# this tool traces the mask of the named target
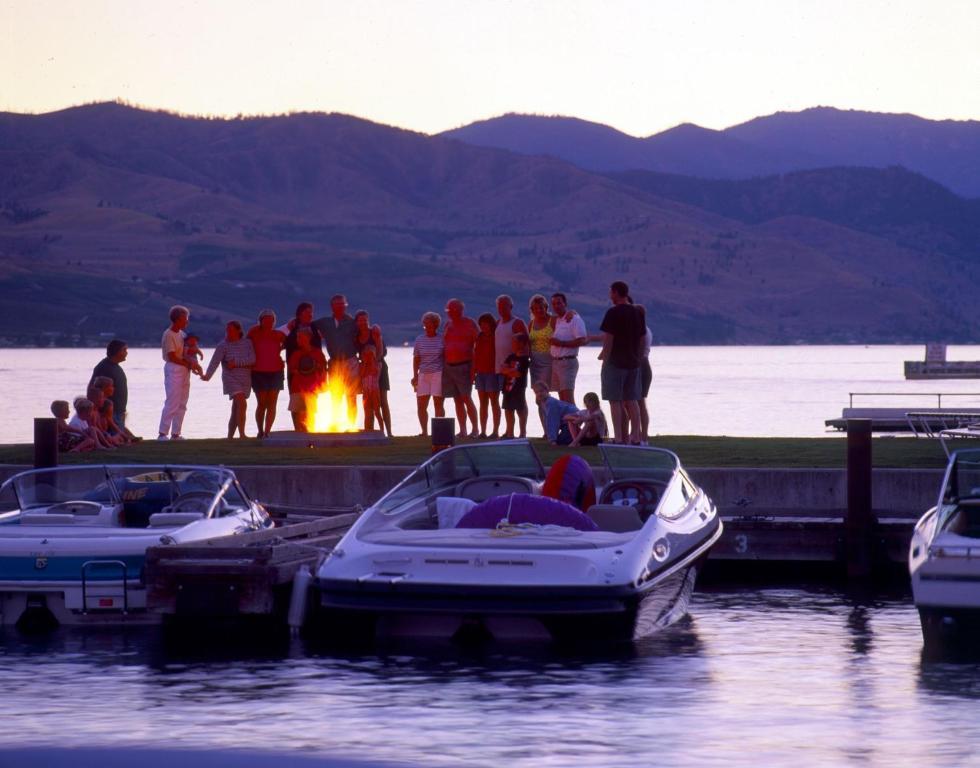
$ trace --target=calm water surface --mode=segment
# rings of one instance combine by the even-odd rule
[[[422,765],[600,766],[673,765],[895,765],[940,766],[980,764],[980,669],[978,662],[924,660],[916,615],[907,597],[858,602],[836,591],[786,589],[706,591],[696,593],[691,618],[627,652],[598,655],[566,655],[555,651],[496,648],[474,655],[439,647],[395,649],[352,657],[312,651],[297,640],[245,649],[218,635],[178,647],[160,642],[158,632],[102,633],[62,632],[47,641],[29,641],[12,632],[1,637],[0,745],[134,745],[264,749],[401,761]]]
[[[920,393],[961,393],[943,400],[948,407],[980,407],[980,394],[980,381],[904,381],[902,361],[923,357],[922,346],[789,346],[785,347],[656,347],[651,354],[654,378],[649,401],[652,434],[686,434],[756,436],[825,436],[824,419],[839,417],[850,392],[899,393],[891,398],[856,398],[855,405],[932,407],[936,400]],[[0,421],[0,443],[31,441],[34,416],[46,416],[52,399],[72,400],[83,393],[92,369],[102,356],[97,349],[6,350],[0,351],[0,387],[8,401],[8,416]],[[135,432],[152,438],[156,433],[163,399],[162,362],[158,349],[135,349],[125,364],[130,388],[130,423]],[[217,376],[208,383],[193,379],[188,413],[183,432],[188,437],[220,437],[225,435],[229,407]],[[393,389],[390,396],[395,434],[418,434],[414,395],[410,387],[412,350],[399,347],[388,352]],[[581,369],[576,393],[579,399],[588,390],[599,392],[598,348],[586,347],[580,353]],[[980,359],[980,347],[949,347],[949,359]],[[281,396],[277,429],[291,429],[285,398]],[[532,418],[529,425],[532,436],[541,435],[540,424]],[[250,417],[247,433],[254,435],[255,429]]]

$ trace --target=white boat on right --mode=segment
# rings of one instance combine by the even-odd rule
[[[971,635],[980,636],[980,449],[957,451],[951,455],[937,504],[924,515],[915,526],[909,551],[909,565],[914,601],[919,613],[925,644],[930,645]]]

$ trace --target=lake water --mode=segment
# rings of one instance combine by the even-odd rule
[[[950,407],[980,406],[980,381],[905,381],[902,361],[923,358],[923,346],[786,346],[782,347],[655,347],[650,354],[654,375],[650,396],[651,434],[731,435],[736,436],[825,436],[824,419],[839,417],[850,393],[899,393],[892,397],[855,397],[855,404],[930,408],[937,400],[921,393],[949,393],[942,403]],[[52,399],[71,400],[83,393],[93,366],[103,357],[97,349],[7,349],[0,351],[0,389],[8,400],[7,416],[0,421],[0,443],[32,441],[34,416],[47,416]],[[162,361],[156,349],[133,349],[125,366],[130,387],[129,418],[132,430],[147,437],[155,437],[163,400]],[[188,437],[220,437],[225,435],[229,406],[217,375],[208,384],[194,379],[183,433]],[[397,348],[389,352],[392,387],[390,399],[395,434],[418,434],[414,394],[411,388],[411,349]],[[590,346],[580,351],[581,368],[576,393],[579,400],[586,391],[600,391],[598,349]],[[949,347],[949,359],[980,360],[980,347]],[[280,398],[278,429],[292,428],[284,396]],[[541,426],[534,417],[528,422],[531,436],[541,435]],[[250,417],[248,434],[256,431]]]
[[[418,765],[598,766],[861,765],[943,766],[980,765],[980,662],[924,659],[916,615],[907,596],[859,601],[834,590],[719,588],[696,592],[689,619],[625,652],[590,655],[500,647],[470,654],[447,647],[402,648],[351,656],[312,651],[298,640],[253,645],[217,632],[178,645],[163,643],[159,632],[60,632],[48,640],[32,640],[11,632],[0,636],[0,723],[0,748],[26,744],[224,748],[353,757]]]

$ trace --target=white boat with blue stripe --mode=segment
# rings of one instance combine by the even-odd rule
[[[160,617],[147,611],[143,568],[148,547],[186,543],[228,536],[271,526],[272,520],[262,506],[249,498],[230,469],[204,466],[86,465],[32,470],[17,474],[0,486],[0,625],[19,625],[25,628],[48,628],[58,624],[155,623]]]

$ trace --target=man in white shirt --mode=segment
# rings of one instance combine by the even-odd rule
[[[559,399],[565,402],[574,403],[574,387],[579,367],[578,358],[579,347],[587,342],[586,328],[582,317],[574,311],[568,309],[566,296],[562,293],[554,293],[551,298],[551,304],[554,315],[554,330],[550,341],[551,345],[552,367],[550,389],[559,393]]]
[[[182,439],[181,430],[189,396],[190,380],[191,371],[201,376],[202,370],[196,360],[184,359],[184,332],[189,320],[189,310],[183,306],[177,305],[172,307],[169,314],[171,325],[164,331],[161,344],[164,367],[165,402],[163,407],[159,429],[158,440],[178,440]]]

